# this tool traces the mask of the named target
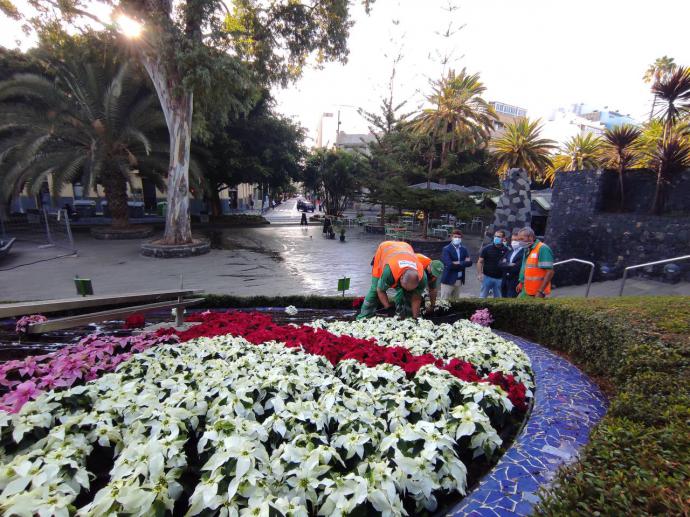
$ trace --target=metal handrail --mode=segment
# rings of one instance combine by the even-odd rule
[[[576,262],[591,266],[590,267],[590,272],[589,276],[586,290],[585,297],[588,297],[595,269],[595,264],[592,262],[576,258],[572,258],[566,260],[557,262],[553,264],[554,267],[558,265],[564,264],[572,262]]]
[[[679,261],[690,259],[690,255],[686,255],[673,258],[656,261],[647,263],[630,266],[625,268],[623,275],[620,289],[619,296],[623,295],[624,286],[627,278],[627,274],[629,270],[650,266]]]

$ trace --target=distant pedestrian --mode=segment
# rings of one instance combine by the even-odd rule
[[[300,225],[308,226],[306,225],[308,225],[307,217],[305,212],[302,212],[301,216],[301,220]]]
[[[254,210],[254,202],[253,198],[250,197],[249,200],[249,204],[250,210]]]
[[[520,297],[529,297],[544,298],[551,293],[551,281],[554,275],[553,264],[554,266],[554,258],[552,250],[545,244],[536,238],[535,232],[530,227],[525,227],[518,233],[518,240],[524,243],[525,252],[517,289]]]
[[[459,230],[453,230],[451,237],[451,242],[442,249],[441,260],[444,266],[444,271],[441,278],[440,299],[445,300],[459,297],[461,287],[465,282],[465,269],[473,264],[468,250],[462,244],[462,239],[463,233]]]
[[[510,249],[505,255],[500,265],[503,274],[502,285],[502,291],[503,297],[513,298],[517,297],[517,286],[519,282],[519,276],[522,266],[523,261],[525,244],[518,239],[519,230],[515,229],[512,235]]]
[[[508,249],[505,245],[506,232],[502,230],[498,230],[494,233],[493,242],[483,247],[477,262],[477,279],[481,282],[480,295],[481,298],[488,298],[489,292],[493,293],[494,298],[502,298],[501,286],[503,274],[500,265]]]

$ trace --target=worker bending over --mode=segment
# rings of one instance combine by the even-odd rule
[[[438,292],[438,285],[443,274],[444,268],[444,264],[439,260],[433,260],[425,255],[420,253],[415,254],[422,265],[427,276],[427,286],[429,294],[430,304],[430,312],[434,310]],[[397,296],[405,296],[401,289],[396,290],[396,306],[398,305]]]
[[[413,317],[419,317],[422,298],[422,293],[427,286],[427,276],[421,263],[410,245],[404,242],[394,241],[384,241],[378,247],[372,263],[372,280],[370,289],[363,302],[360,313],[357,318],[361,319],[375,315],[379,301],[385,310],[393,307],[388,299],[387,292],[388,288],[399,288],[403,291],[400,296],[396,296],[396,311],[403,315],[405,311],[405,301],[409,295],[410,310]]]

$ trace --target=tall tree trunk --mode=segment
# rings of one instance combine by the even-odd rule
[[[175,86],[179,86],[179,81],[175,81],[166,70],[159,57],[144,56],[142,60],[156,90],[165,117],[170,139],[170,157],[167,182],[167,212],[163,242],[170,245],[192,243],[192,237],[189,213],[189,180],[188,176],[190,157],[191,135],[193,107],[193,93],[186,91],[175,93]]]
[[[128,211],[127,186],[127,182],[123,175],[118,171],[108,171],[104,176],[103,181],[103,185],[112,220],[111,226],[115,228],[124,228],[129,226]]]
[[[663,212],[664,204],[664,178],[662,173],[661,166],[657,171],[657,179],[656,186],[652,208],[651,212],[654,214],[659,215]]]
[[[624,173],[624,167],[622,161],[619,166],[619,172],[618,170],[619,180],[620,202],[621,211],[625,210],[625,204],[624,181],[623,177]]]
[[[211,195],[210,203],[211,209],[211,214],[215,217],[222,215],[222,208],[221,204],[220,193],[216,187],[213,187]]]

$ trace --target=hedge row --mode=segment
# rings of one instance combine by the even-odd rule
[[[611,396],[611,404],[608,413],[592,433],[590,443],[582,450],[579,461],[560,472],[554,485],[544,493],[542,502],[535,513],[542,516],[591,515],[688,515],[690,511],[690,348],[690,297],[627,297],[602,299],[504,300],[463,299],[453,304],[453,311],[461,317],[468,317],[478,308],[488,307],[495,318],[494,327],[532,340],[565,354],[584,371],[594,377]],[[223,296],[208,296],[209,307],[295,306],[328,309],[352,308],[352,298],[324,297],[265,297],[243,298]]]
[[[689,515],[690,506],[690,297],[628,297],[603,299],[557,299],[545,301],[487,300],[467,299],[454,305],[459,314],[466,317],[479,307],[489,307],[495,318],[494,327],[525,337],[568,355],[575,364],[599,381],[603,388],[610,391],[610,410],[592,434],[590,442],[582,451],[579,461],[561,472],[552,488],[543,494],[543,501],[535,513],[546,516],[583,515]]]

